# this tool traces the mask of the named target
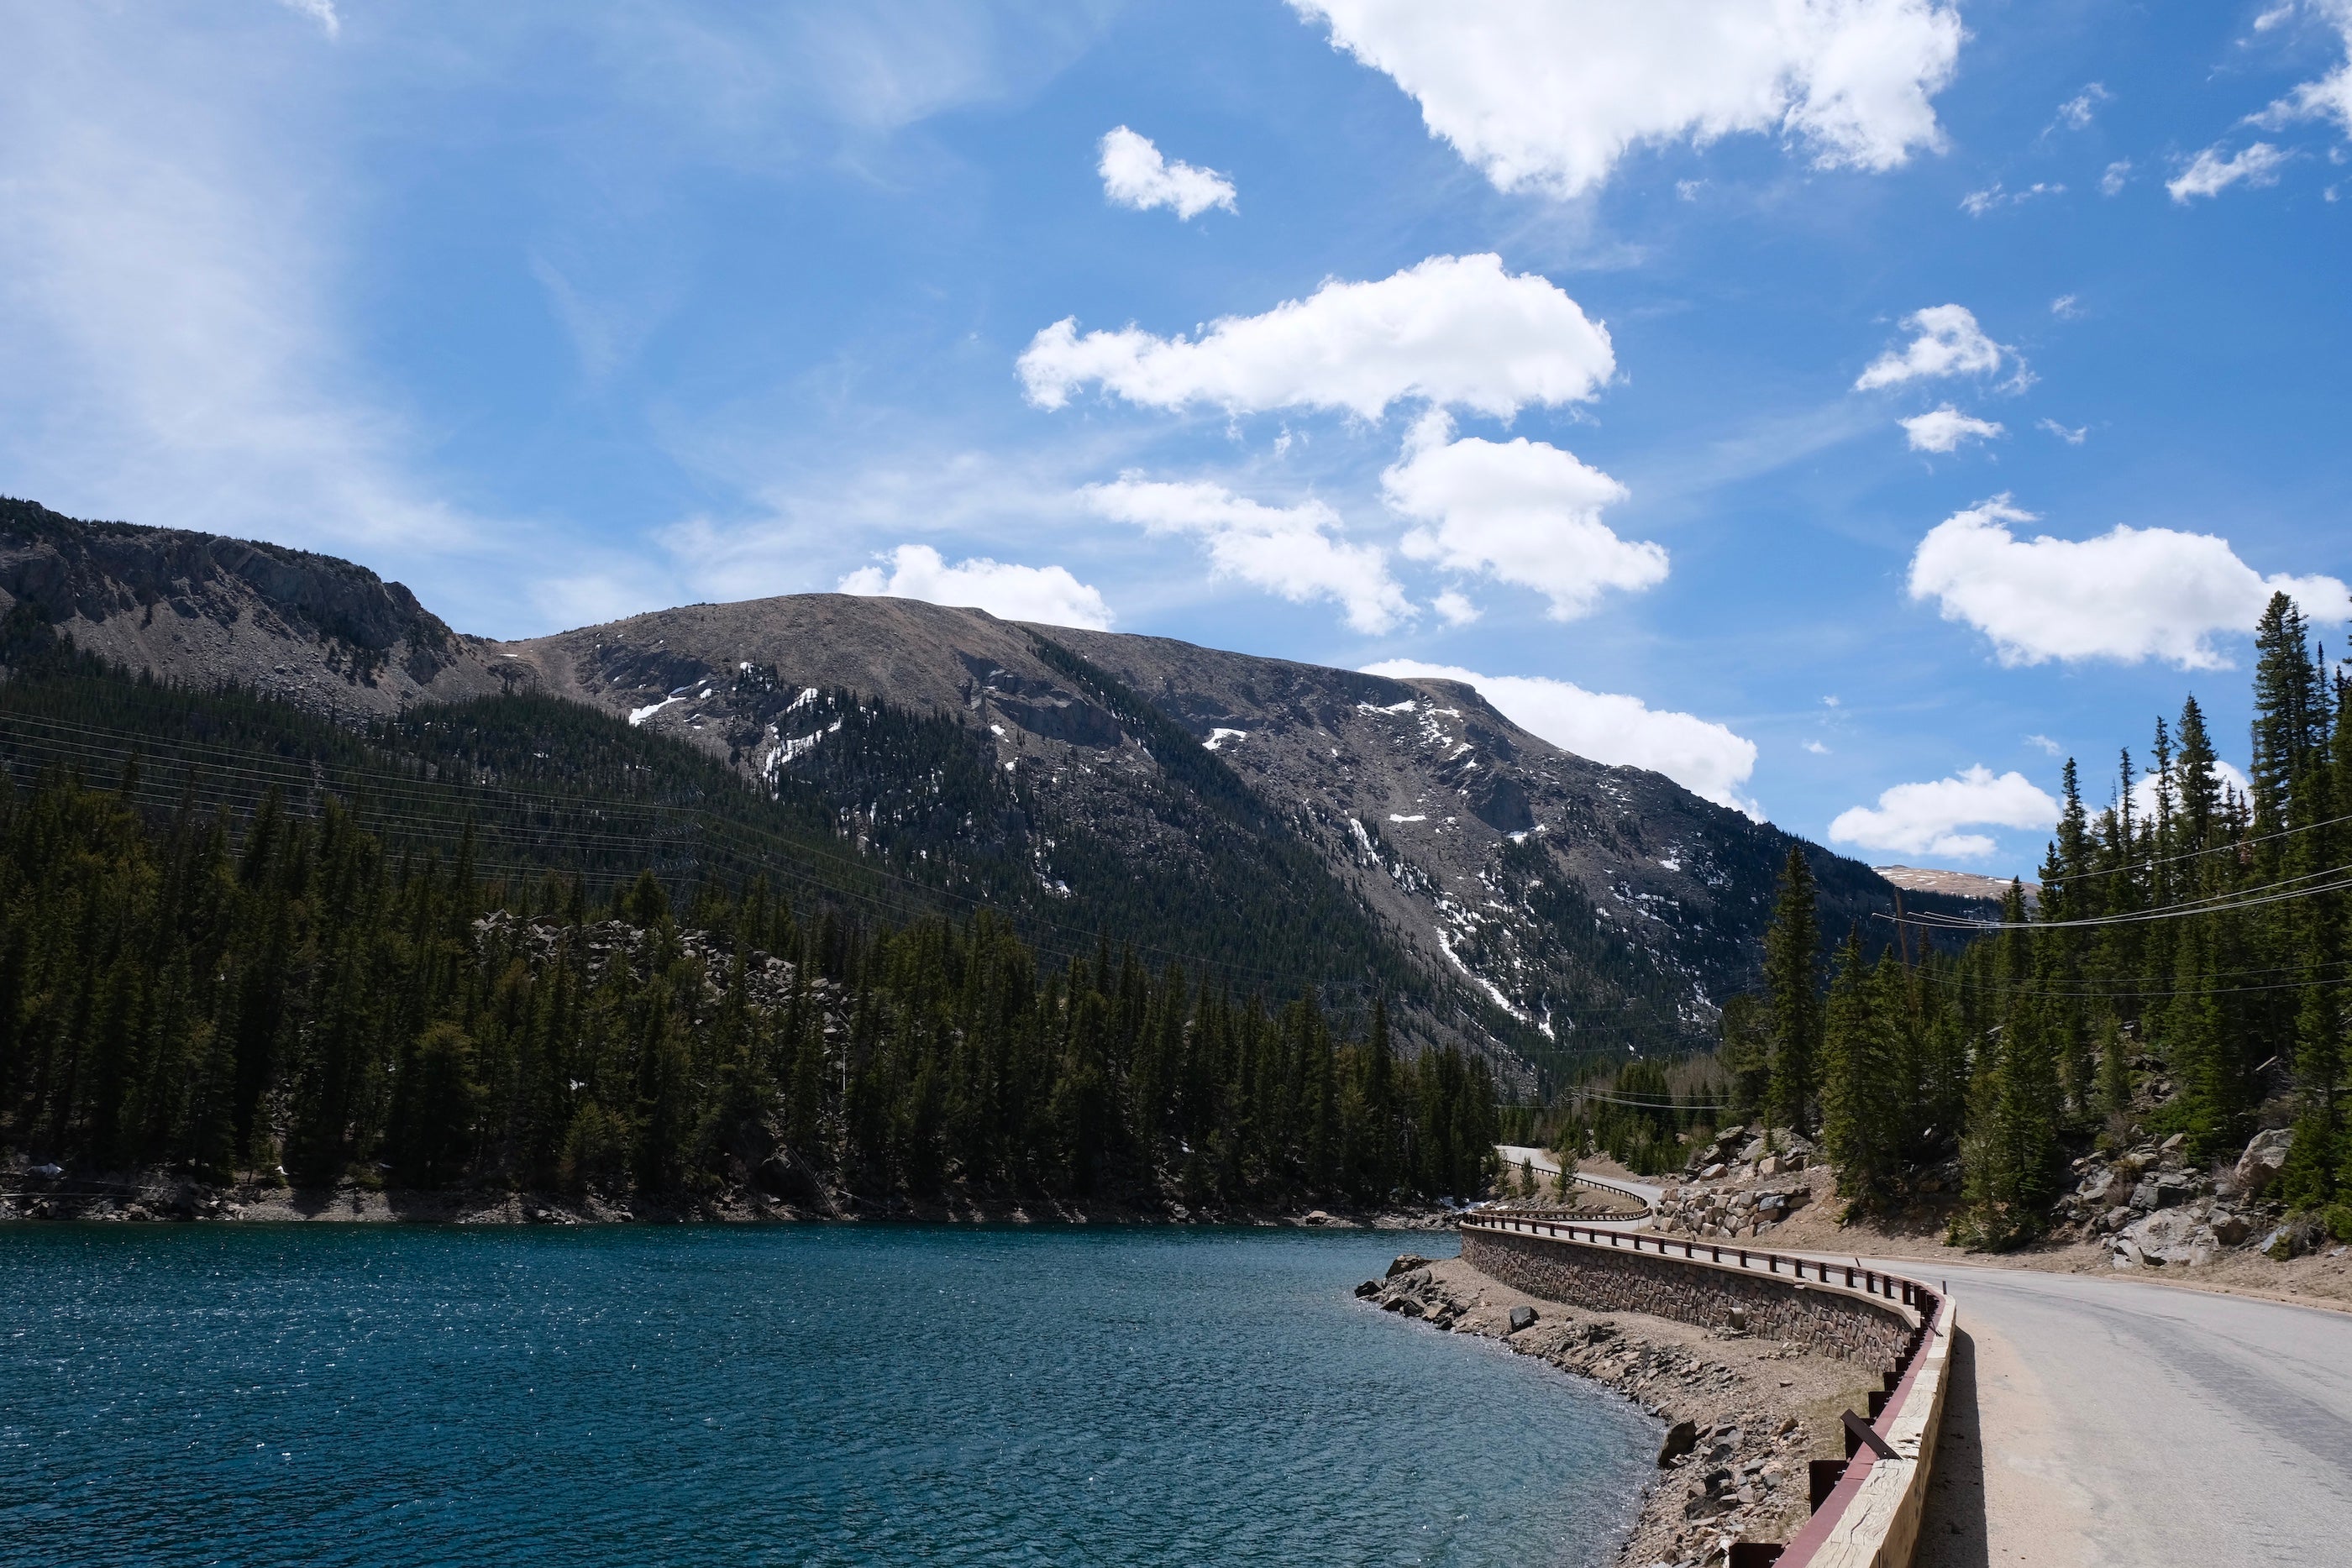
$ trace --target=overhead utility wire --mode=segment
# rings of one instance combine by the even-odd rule
[[[2131,860],[2121,865],[2081,872],[2060,879],[2060,883],[2080,882],[2092,877],[2111,876],[2222,853],[2233,853],[2252,846],[2352,821],[2352,813],[2314,823],[2277,830],[2268,833],[2165,856]]]
[[[2223,894],[2189,904],[2122,915],[2059,921],[1971,921],[1956,917],[1930,915],[1900,916],[1875,911],[1873,917],[1927,930],[2047,930],[2103,927],[2147,923],[2258,907],[2352,887],[2352,865],[2344,865],[2269,884],[2251,894]],[[2344,879],[2285,891],[2294,883],[2331,876]]]

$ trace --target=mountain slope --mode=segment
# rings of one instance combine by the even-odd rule
[[[506,689],[479,640],[460,636],[422,607],[409,591],[351,562],[277,546],[126,524],[79,522],[27,501],[0,498],[0,611],[28,602],[79,646],[125,666],[197,685],[235,683],[325,710],[355,715],[389,715],[416,701],[454,701]]]
[[[1233,772],[1364,902],[1423,972],[1462,977],[1543,1040],[1622,1048],[1688,1045],[1706,1036],[1717,999],[1752,979],[1753,954],[1791,837],[1707,802],[1658,774],[1591,763],[1526,732],[1463,685],[1435,680],[1399,680],[1196,647],[1172,640],[1008,623],[979,611],[834,594],[679,608],[499,648],[557,693],[681,737],[765,779],[803,765],[828,743],[820,727],[794,717],[793,705],[835,686],[930,708],[990,738],[1004,768],[1034,782],[1039,797],[1144,860],[1181,852],[1132,800],[1141,782],[1175,766],[1176,753],[1120,708],[1115,687]],[[1864,865],[1815,849],[1826,932],[1889,905],[1892,890]],[[1039,874],[1057,877],[1049,852]]]
[[[681,608],[502,644],[451,633],[396,585],[331,559],[124,525],[85,525],[14,502],[0,525],[0,590],[123,664],[198,685],[238,681],[346,719],[498,691],[563,700],[699,750],[877,869],[959,900],[990,902],[1047,925],[1210,963],[1238,985],[1338,981],[1362,1001],[1376,988],[1398,994],[1400,1028],[1423,1040],[1463,1040],[1557,1066],[1583,1052],[1688,1049],[1710,1040],[1717,1001],[1752,982],[1755,949],[1790,836],[1698,799],[1659,774],[1598,764],[1549,746],[1454,682],[1391,679],[1131,635],[1035,626],[918,601],[821,594]],[[1892,902],[1892,888],[1867,867],[1814,847],[1825,941]]]

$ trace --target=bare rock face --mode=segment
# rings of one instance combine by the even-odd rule
[[[421,606],[410,591],[350,562],[278,546],[127,524],[79,522],[29,502],[0,499],[0,614],[26,603],[82,648],[163,678],[203,685],[241,685],[299,702],[314,710],[353,715],[385,715],[418,700],[459,700],[507,688],[477,640],[460,636]]]
[[[732,604],[683,607],[493,649],[545,689],[688,740],[758,778],[802,765],[827,743],[824,695],[837,690],[958,719],[1066,814],[1109,835],[1137,859],[1171,854],[1137,792],[1177,762],[1169,745],[1194,746],[1307,844],[1427,973],[1468,984],[1533,1031],[1567,1045],[1584,1032],[1658,1048],[1706,1037],[1717,998],[1746,985],[1790,837],[1696,797],[1659,774],[1592,763],[1528,733],[1464,685],[1395,679],[1198,647],[1169,639],[1011,623],[975,610],[843,595],[800,595]],[[1886,885],[1860,863],[1814,851],[1826,931],[1891,898]],[[1156,733],[1067,657],[1108,679],[1174,732]]]

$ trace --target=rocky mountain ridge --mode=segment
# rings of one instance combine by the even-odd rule
[[[823,768],[861,704],[953,722],[955,758],[909,756],[883,789],[870,755],[839,782],[838,836],[860,843],[903,822],[925,790],[962,801],[955,847],[1025,863],[1042,894],[1076,905],[1118,878],[1194,894],[1223,847],[1247,841],[1260,873],[1315,907],[1350,902],[1412,967],[1491,1012],[1481,1030],[1562,1051],[1650,1051],[1705,1044],[1720,999],[1751,982],[1755,947],[1791,836],[1697,798],[1662,775],[1578,758],[1526,731],[1464,685],[1383,677],[1140,636],[1008,622],[978,610],[830,593],[687,606],[510,643],[457,634],[397,584],[333,558],[129,524],[80,524],[23,501],[0,510],[0,596],[33,606],[82,645],[125,665],[194,685],[238,683],[348,718],[512,691],[562,698],[701,749],[757,787]],[[1892,888],[1867,866],[1813,848],[1825,937],[1891,903]]]

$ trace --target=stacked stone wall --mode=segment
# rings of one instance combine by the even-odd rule
[[[1748,1333],[1801,1345],[1810,1351],[1893,1369],[1911,1332],[1906,1320],[1893,1309],[1784,1278],[1742,1274],[1680,1259],[1519,1234],[1464,1229],[1461,1255],[1473,1268],[1520,1291],[1591,1311],[1643,1312],[1706,1327],[1724,1326],[1733,1307],[1746,1309]]]

